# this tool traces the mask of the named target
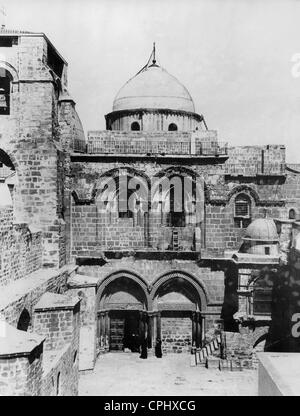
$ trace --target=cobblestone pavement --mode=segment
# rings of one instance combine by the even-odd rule
[[[139,358],[139,354],[127,353],[108,353],[98,358],[94,371],[80,376],[79,387],[79,395],[107,396],[122,395],[128,396],[133,395],[148,395],[152,396],[165,395],[194,395],[199,396],[203,395],[238,396],[257,396],[257,382],[257,370],[245,370],[241,372],[221,372],[216,369],[208,369],[201,367],[190,367],[190,355],[171,355],[158,359],[152,356],[145,360]]]

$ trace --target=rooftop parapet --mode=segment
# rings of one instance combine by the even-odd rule
[[[200,156],[216,156],[227,155],[227,143],[222,143],[218,142],[216,131],[182,132],[146,132],[142,131],[136,132],[110,131],[91,131],[88,134],[87,146],[82,142],[74,141],[74,152],[78,152],[90,154],[115,155],[177,155]]]

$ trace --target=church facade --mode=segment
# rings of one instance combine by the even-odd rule
[[[288,263],[291,243],[297,232],[300,213],[300,165],[290,165],[285,159],[285,147],[280,145],[232,147],[219,140],[217,131],[209,129],[202,114],[196,112],[193,100],[186,88],[156,62],[155,48],[147,64],[120,89],[113,103],[111,112],[105,116],[106,131],[90,131],[85,135],[67,84],[67,63],[44,34],[3,30],[0,34],[0,204],[1,226],[0,311],[4,336],[0,341],[0,394],[75,395],[78,391],[78,371],[93,369],[96,360],[108,351],[139,352],[142,345],[146,345],[148,354],[156,354],[159,346],[163,356],[171,353],[192,354],[221,338],[219,349],[206,351],[206,355],[243,360],[245,366],[253,366],[256,351],[267,347],[273,312],[272,294],[281,266]],[[16,368],[22,366],[23,381],[16,384]]]

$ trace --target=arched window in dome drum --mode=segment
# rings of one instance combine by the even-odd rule
[[[247,228],[251,221],[251,202],[248,196],[244,194],[240,194],[235,198],[234,213],[234,218],[235,226],[238,228]]]
[[[289,219],[291,220],[295,220],[296,218],[296,213],[295,209],[290,209],[289,212]]]
[[[135,123],[134,121],[131,125],[131,130],[134,131],[140,131],[140,125],[139,123],[135,121]]]
[[[171,123],[168,127],[168,131],[177,131],[178,129],[177,125],[175,123]]]

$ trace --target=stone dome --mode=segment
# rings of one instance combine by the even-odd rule
[[[247,228],[245,232],[244,240],[260,241],[271,242],[275,242],[279,240],[277,230],[275,223],[272,219],[261,218],[253,221]]]
[[[193,101],[188,91],[175,77],[171,75],[164,69],[156,64],[153,64],[145,68],[132,78],[121,88],[116,97],[113,104],[113,111],[117,111],[137,109],[165,109],[190,112],[194,113],[195,109]]]

